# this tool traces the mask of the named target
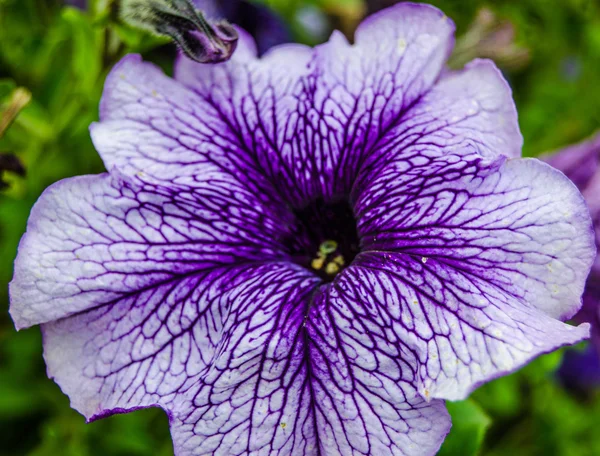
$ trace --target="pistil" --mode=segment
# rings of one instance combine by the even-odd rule
[[[344,256],[338,252],[338,242],[331,240],[326,240],[320,244],[316,257],[312,260],[311,265],[312,268],[317,271],[322,271],[329,276],[335,276],[345,265]]]

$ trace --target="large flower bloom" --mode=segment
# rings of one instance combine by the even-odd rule
[[[521,139],[509,88],[491,61],[476,61],[458,73],[445,72],[444,63],[452,50],[454,26],[438,9],[421,5],[401,4],[365,19],[352,46],[338,32],[316,49],[284,44],[257,60],[253,43],[243,32],[233,60],[221,65],[201,65],[184,58],[177,62],[174,81],[136,56],[125,57],[107,78],[99,123],[92,126],[92,137],[109,173],[63,180],[48,189],[35,206],[19,249],[11,291],[11,313],[18,328],[42,324],[47,371],[89,420],[142,407],[160,406],[169,414],[176,455],[434,455],[451,425],[443,400],[463,399],[476,385],[520,367],[535,356],[589,336],[588,325],[573,327],[560,322],[580,309],[580,298],[595,252],[590,217],[581,194],[564,175],[540,161],[519,159]]]

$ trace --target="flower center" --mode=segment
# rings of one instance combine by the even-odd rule
[[[338,252],[338,245],[336,241],[328,240],[321,243],[316,257],[311,262],[311,266],[315,271],[319,271],[323,270],[328,276],[332,276],[336,274],[344,267],[345,263],[343,255]]]
[[[289,251],[296,262],[319,275],[324,281],[329,282],[341,271],[350,264],[360,249],[355,220],[352,210],[348,201],[344,199],[327,202],[320,198],[301,209],[295,211],[296,219],[296,225],[291,236],[286,241]]]

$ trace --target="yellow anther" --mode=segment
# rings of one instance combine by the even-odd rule
[[[337,242],[332,240],[326,240],[320,244],[316,257],[312,259],[311,264],[312,269],[317,270],[323,270],[328,276],[333,276],[340,272],[345,265],[344,257],[338,251],[339,246]]]
[[[325,270],[326,274],[331,275],[333,275],[339,272],[340,270],[340,266],[337,264],[333,262],[330,262],[326,265]]]
[[[316,270],[321,270],[324,264],[325,258],[326,257],[320,256],[317,258],[313,259],[311,263],[311,267]]]

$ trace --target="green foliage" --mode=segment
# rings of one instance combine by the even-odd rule
[[[158,409],[145,410],[85,424],[82,417],[69,408],[68,400],[45,374],[38,328],[15,333],[8,314],[7,285],[12,275],[12,262],[32,204],[47,185],[67,176],[103,172],[103,165],[93,148],[87,128],[98,116],[98,105],[105,75],[124,53],[141,52],[170,72],[172,57],[162,40],[113,22],[108,0],[91,0],[88,12],[64,6],[60,0],[0,0],[0,107],[17,87],[25,87],[34,96],[0,140],[0,152],[15,152],[27,167],[27,177],[7,176],[12,188],[0,194],[0,456],[103,456],[172,455],[167,416]],[[481,6],[486,5],[516,26],[518,43],[530,50],[531,62],[523,68],[505,73],[513,88],[525,142],[525,154],[532,156],[584,138],[600,126],[600,17],[600,4],[593,0],[495,0],[430,0],[456,21],[459,35],[464,33]],[[483,386],[466,401],[447,404],[455,424],[440,454],[445,456],[478,454],[493,456],[512,454],[523,456],[590,456],[600,454],[600,397],[597,393],[580,398],[563,389],[555,380],[554,372],[561,359],[562,351],[542,357],[518,372]],[[284,18],[299,41],[315,44],[327,37],[330,23],[342,28],[349,36],[364,10],[363,0],[261,0]],[[319,30],[314,26],[317,19],[323,22]]]
[[[561,359],[563,350],[539,358],[518,372],[485,385],[473,394],[472,399],[478,402],[487,412],[492,420],[493,424],[488,433],[482,454],[489,456],[503,456],[509,454],[563,456],[591,456],[600,454],[600,440],[597,430],[597,424],[600,419],[600,396],[598,392],[585,396],[575,396],[560,386],[553,374]],[[509,406],[505,406],[505,401],[509,401]]]
[[[482,408],[474,400],[466,400],[458,402],[447,402],[447,408],[451,415],[453,424],[452,429],[443,444],[438,454],[440,456],[453,456],[457,455],[466,456],[474,456],[478,454],[481,445],[486,431],[491,423],[490,419]]]

